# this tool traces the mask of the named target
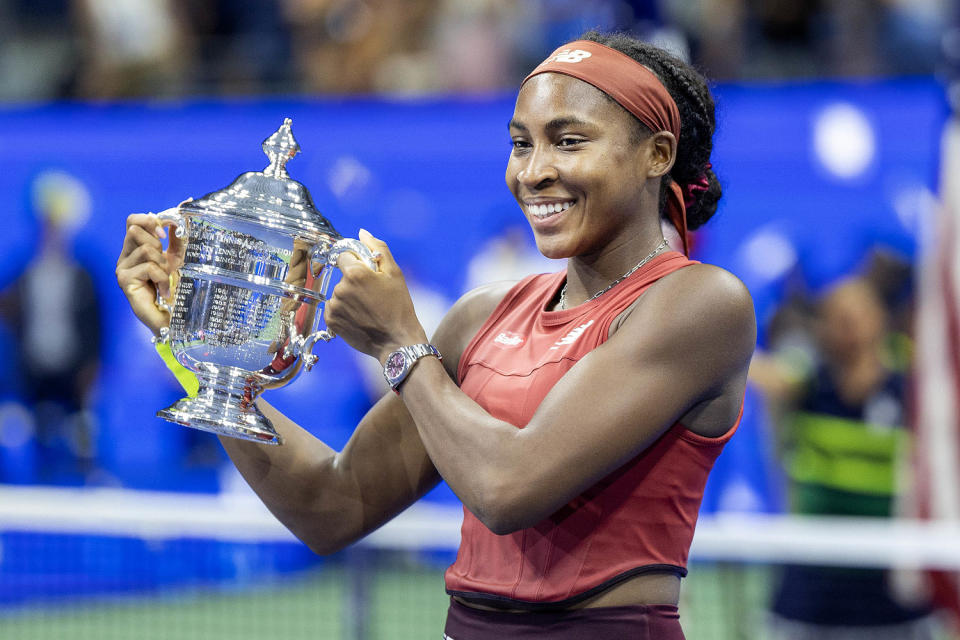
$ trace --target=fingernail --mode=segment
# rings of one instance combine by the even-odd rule
[[[162,239],[166,239],[167,235],[163,227],[158,225],[156,228],[156,232],[158,237]]]

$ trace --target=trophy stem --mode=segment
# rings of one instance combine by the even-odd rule
[[[169,407],[158,412],[157,416],[178,424],[231,437],[267,444],[282,444],[282,439],[269,420],[255,406],[254,401],[262,390],[261,385],[251,379],[251,373],[232,367],[226,367],[214,373],[198,372],[199,390],[196,397],[180,399]]]

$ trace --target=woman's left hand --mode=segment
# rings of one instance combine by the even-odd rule
[[[325,317],[328,328],[346,341],[350,346],[383,362],[388,354],[402,346],[427,342],[426,334],[418,319],[403,275],[386,244],[364,230],[360,230],[358,238],[376,257],[379,270],[374,272],[350,252],[341,254],[337,262],[343,276],[325,305]]]

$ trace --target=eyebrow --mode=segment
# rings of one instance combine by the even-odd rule
[[[564,116],[562,117],[554,118],[545,125],[546,131],[554,131],[571,126],[591,126],[591,123],[573,116]],[[517,129],[524,132],[529,131],[528,127],[521,122],[515,119],[511,119],[508,124],[508,129]]]

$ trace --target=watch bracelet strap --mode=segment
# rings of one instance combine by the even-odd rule
[[[438,360],[442,360],[442,356],[438,349],[431,344],[427,343],[420,343],[403,347],[399,350],[412,357],[412,360],[405,376],[392,388],[395,393],[399,395],[400,391],[400,387],[408,378],[417,362],[422,358],[428,356],[435,356]]]
[[[197,397],[199,390],[199,382],[196,375],[177,361],[169,344],[159,341],[155,343],[156,351],[168,368],[174,375],[179,383],[187,393],[189,398],[193,398]]]
[[[424,343],[419,343],[421,344],[410,345],[407,349],[411,350],[415,361],[423,357],[433,355],[442,361],[442,356],[439,351],[432,344]]]

